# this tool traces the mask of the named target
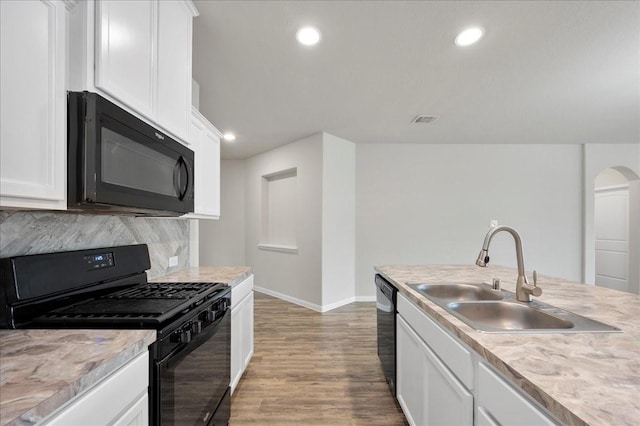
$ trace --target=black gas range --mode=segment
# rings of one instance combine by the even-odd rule
[[[151,425],[227,425],[230,412],[230,318],[231,290],[227,285],[219,283],[148,283],[146,272],[150,267],[148,248],[143,244],[23,256],[0,259],[0,327],[5,328],[71,328],[148,329],[156,330],[158,340],[150,346],[150,381],[149,392]]]

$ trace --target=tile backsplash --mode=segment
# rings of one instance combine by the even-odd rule
[[[189,266],[189,221],[182,219],[152,218],[123,216],[97,215],[28,211],[0,211],[0,257],[8,257],[20,255],[33,254],[144,243],[148,244],[151,263],[151,269],[147,274],[152,278]],[[178,256],[178,265],[170,268],[167,260],[172,256]]]

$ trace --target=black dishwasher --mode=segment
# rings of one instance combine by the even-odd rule
[[[397,290],[393,285],[380,275],[375,275],[376,293],[377,319],[377,350],[384,374],[392,392],[395,398],[396,394],[395,384],[396,382],[396,312]]]

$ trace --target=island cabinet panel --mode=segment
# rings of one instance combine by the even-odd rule
[[[400,317],[397,322],[398,365],[397,370],[397,398],[410,424],[415,425],[473,425],[473,396],[409,325]]]
[[[233,393],[250,361],[254,351],[254,299],[253,293],[254,282],[252,274],[240,283],[233,287],[232,292],[231,333],[231,392]]]
[[[403,297],[398,297],[398,310],[403,318],[410,324],[422,340],[426,342],[436,355],[446,361],[446,365],[465,386],[470,389],[473,387],[473,351],[445,330],[421,310],[420,308]]]
[[[63,426],[110,425],[145,426],[149,424],[148,413],[149,357],[148,352],[144,352],[85,393],[74,399],[38,424],[50,426],[58,425]]]
[[[500,426],[483,407],[476,406],[476,409],[474,413],[475,418],[474,425],[477,426]]]
[[[467,425],[488,426],[517,424],[522,425],[549,425],[558,424],[550,414],[487,364],[482,357],[442,327],[419,307],[399,292],[398,296],[397,339],[397,398],[409,423],[413,425]]]
[[[419,373],[421,368],[421,350],[422,350],[420,338],[402,318],[398,316],[397,321],[396,342],[397,346],[396,363],[397,361],[396,372],[397,376],[396,383],[396,397],[409,423],[412,425],[420,424],[422,420],[422,416],[424,393],[422,377]]]
[[[493,368],[480,361],[478,365],[477,374],[477,397],[476,399],[477,411],[481,412],[480,416],[487,417],[496,424],[508,425],[513,424],[536,425],[551,425],[558,424],[546,415],[511,385],[504,380]]]
[[[2,65],[0,82],[0,208],[23,208],[66,209],[66,93],[65,89],[66,57],[65,28],[66,16],[65,2],[38,0],[34,1],[0,1],[0,61]]]

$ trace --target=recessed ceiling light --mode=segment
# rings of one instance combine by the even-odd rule
[[[299,29],[296,35],[298,42],[304,45],[309,46],[315,45],[319,42],[320,38],[320,34],[318,30],[312,27],[304,27]]]
[[[457,35],[455,39],[455,45],[462,47],[467,46],[475,43],[482,38],[484,32],[483,28],[479,27],[472,27],[464,30]]]
[[[236,137],[235,134],[231,133],[232,132],[228,132],[223,135],[223,139],[228,142],[230,142],[235,141]]]

